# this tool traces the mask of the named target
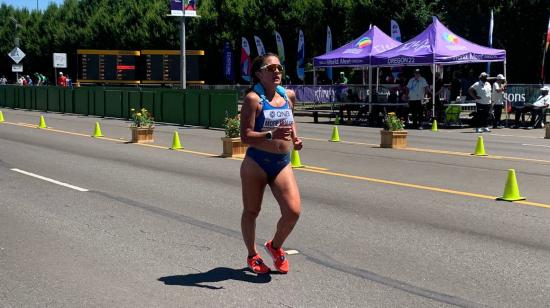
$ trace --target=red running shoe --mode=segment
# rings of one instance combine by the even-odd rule
[[[248,266],[254,273],[261,274],[269,273],[271,270],[263,261],[259,254],[256,254],[255,256],[247,258],[247,262]]]
[[[289,263],[286,257],[284,250],[281,248],[277,249],[277,250],[272,247],[272,241],[269,241],[264,244],[264,246],[266,250],[272,258],[274,263],[275,268],[281,273],[282,273],[286,274],[289,270]]]

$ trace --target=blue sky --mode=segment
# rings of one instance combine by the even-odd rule
[[[0,3],[10,5],[17,8],[21,8],[25,7],[31,10],[36,9],[37,5],[37,1],[38,3],[38,8],[41,10],[45,9],[50,3],[55,3],[59,4],[63,3],[63,0],[9,0],[0,0]]]

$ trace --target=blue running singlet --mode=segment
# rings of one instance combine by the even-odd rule
[[[265,91],[261,84],[257,84],[253,87],[253,91],[259,95],[262,108],[260,115],[256,118],[255,122],[254,131],[259,132],[272,130],[280,126],[291,126],[294,122],[292,111],[288,102],[288,98],[286,94],[286,90],[281,86],[277,86],[276,91],[279,95],[283,97],[285,101],[284,105],[280,107],[271,106],[268,99],[266,98]],[[273,181],[283,168],[285,168],[290,162],[290,153],[271,153],[251,147],[248,147],[246,154],[258,164],[266,174],[269,182]]]
[[[294,122],[292,111],[288,102],[288,98],[286,94],[286,90],[281,86],[277,86],[276,91],[279,95],[283,97],[285,101],[284,105],[279,107],[275,107],[269,104],[269,100],[266,98],[265,91],[261,84],[256,84],[252,90],[260,96],[260,103],[262,106],[262,110],[260,114],[256,119],[255,124],[254,131],[259,132],[272,130],[279,126],[291,126]]]

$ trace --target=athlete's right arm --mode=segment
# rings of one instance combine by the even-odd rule
[[[241,110],[240,133],[242,142],[248,144],[256,144],[266,142],[266,138],[267,132],[255,132],[254,129],[256,117],[260,107],[260,99],[258,95],[254,92],[250,92],[245,96]]]

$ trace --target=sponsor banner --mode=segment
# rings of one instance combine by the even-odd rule
[[[329,26],[327,26],[327,33],[326,44],[326,48],[325,52],[327,53],[331,51],[332,51],[332,36],[331,31]],[[333,80],[332,68],[328,67],[326,70],[326,73],[327,77],[329,80]]]
[[[276,40],[277,48],[279,59],[281,63],[283,66],[284,67],[286,63],[283,41],[281,35],[276,31],[274,32]]]
[[[258,55],[261,56],[265,55],[266,53],[264,46],[261,40],[258,36],[254,36],[255,43],[257,48]]]
[[[233,53],[230,42],[225,42],[224,45],[223,59],[224,63],[224,75],[226,79],[231,81],[234,80],[233,69],[232,70],[233,64]]]
[[[299,32],[298,48],[297,53],[297,75],[299,79],[303,81],[305,78],[305,52],[304,35],[301,29]]]
[[[176,16],[183,16],[183,10],[182,1],[184,0],[172,0],[170,1],[171,15]]]
[[[241,73],[242,79],[248,82],[252,81],[251,80],[251,64],[252,66],[250,55],[250,46],[247,39],[243,37],[242,36],[241,53],[241,62],[240,60]]]
[[[193,17],[197,16],[196,8],[197,2],[197,0],[183,0],[183,2],[184,16],[189,17]]]
[[[306,85],[286,85],[285,88],[293,90],[296,94],[297,102],[309,102],[324,103],[339,102],[343,100],[342,93],[346,93],[347,89],[351,88],[365,104],[368,99],[368,85],[322,85],[318,86]],[[540,90],[541,86],[536,84],[509,84],[504,97],[514,106],[533,102],[540,94]],[[397,88],[397,84],[381,84],[377,95],[389,95],[393,88]]]
[[[401,42],[401,35],[400,28],[398,24],[395,20],[391,20],[390,24],[391,26],[391,35],[392,39],[397,40],[395,41]]]
[[[178,16],[195,17],[197,16],[197,0],[170,0],[170,15],[174,16]]]

